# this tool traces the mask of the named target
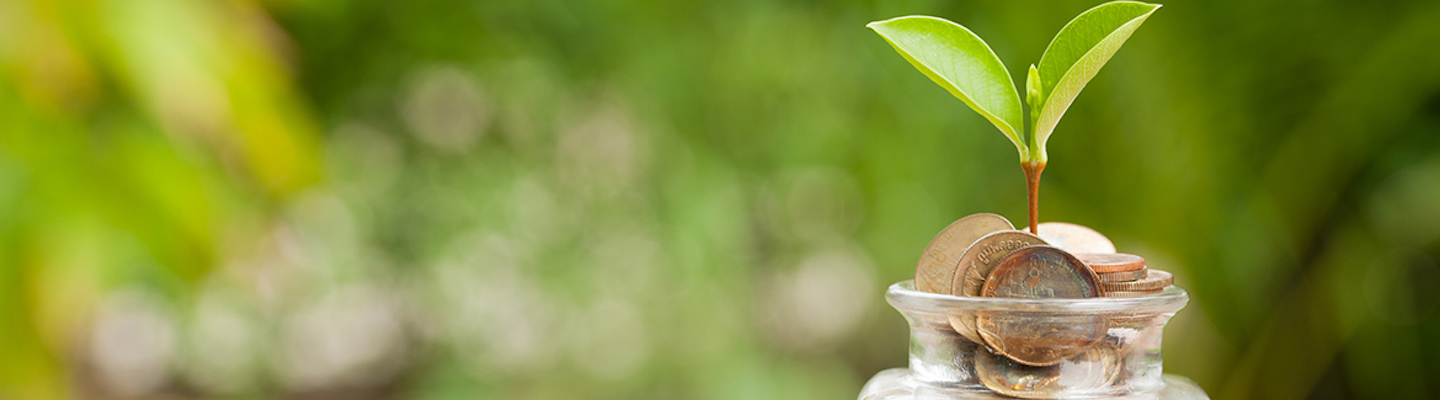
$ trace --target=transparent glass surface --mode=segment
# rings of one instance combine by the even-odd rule
[[[1081,398],[1154,399],[1208,399],[1204,392],[1185,378],[1162,375],[1161,339],[1165,323],[1189,301],[1185,290],[1172,286],[1157,294],[1119,298],[1059,299],[1034,299],[962,297],[915,291],[910,280],[892,285],[887,292],[887,301],[905,316],[910,325],[909,367],[881,371],[862,390],[859,399],[978,399],[1001,398],[1058,399]]]

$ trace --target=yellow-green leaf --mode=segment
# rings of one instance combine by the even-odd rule
[[[1099,5],[1084,12],[1069,22],[1054,38],[1042,56],[1039,66],[1039,72],[1042,106],[1031,130],[1034,139],[1030,151],[1032,160],[1047,161],[1045,145],[1055,126],[1079,93],[1141,24],[1162,5],[1127,1],[1117,1]]]
[[[873,22],[867,25],[887,40],[898,52],[923,73],[990,121],[1016,145],[1022,160],[1026,158],[1027,148],[1023,139],[1023,119],[1020,99],[1008,71],[988,45],[965,27],[944,19],[926,16],[908,16]]]

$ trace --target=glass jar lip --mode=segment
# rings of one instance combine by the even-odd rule
[[[956,296],[918,291],[914,289],[912,279],[891,284],[886,293],[887,301],[898,310],[945,314],[962,311],[983,310],[987,311],[1052,312],[1173,312],[1183,308],[1188,301],[1188,293],[1182,288],[1173,285],[1156,294],[1128,297],[1113,297],[1066,299],[1040,299]]]

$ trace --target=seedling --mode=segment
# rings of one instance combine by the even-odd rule
[[[1016,146],[1026,178],[1031,233],[1036,233],[1038,222],[1038,193],[1040,176],[1047,163],[1046,143],[1059,120],[1079,93],[1141,24],[1162,5],[1128,1],[1116,1],[1099,5],[1082,13],[1066,24],[1052,40],[1041,57],[1039,65],[1030,64],[1026,81],[1026,102],[1029,106],[1029,131],[1025,129],[1019,95],[1007,69],[985,42],[965,27],[941,18],[926,16],[908,16],[872,22],[866,25],[881,35],[907,60],[923,73],[991,122]]]

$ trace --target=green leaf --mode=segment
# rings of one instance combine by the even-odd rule
[[[1078,94],[1108,61],[1137,28],[1161,5],[1127,1],[1117,1],[1099,5],[1084,12],[1072,20],[1056,35],[1043,54],[1039,64],[1039,75],[1042,106],[1032,128],[1032,147],[1029,152],[1033,160],[1043,162],[1047,161],[1045,145],[1055,126]]]
[[[1030,111],[1030,121],[1032,129],[1035,126],[1039,116],[1039,111],[1043,103],[1043,98],[1039,74],[1035,65],[1031,64],[1028,71],[1026,83],[1026,88],[1027,96],[1026,100]],[[1032,140],[1034,135],[1031,135]]]
[[[1016,145],[1023,161],[1026,157],[1027,149],[1021,136],[1023,127],[1022,111],[1019,97],[1007,69],[985,42],[965,27],[941,18],[923,16],[908,16],[873,22],[866,25],[882,36],[916,68],[990,121]]]

